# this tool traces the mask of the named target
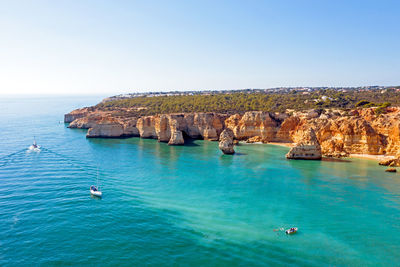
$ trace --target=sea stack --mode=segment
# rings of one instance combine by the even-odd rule
[[[171,137],[168,143],[168,145],[184,145],[184,140],[183,136],[182,131],[176,130],[177,129],[173,129],[172,131],[171,129]]]
[[[234,154],[235,152],[233,146],[234,146],[233,142],[234,134],[232,130],[228,128],[224,129],[220,135],[219,142],[219,147],[221,151],[225,154]]]
[[[322,158],[321,147],[316,136],[315,132],[312,128],[307,129],[309,130],[304,131],[299,142],[293,147],[290,150],[286,155],[286,158],[291,159],[300,159],[315,160],[319,160]]]

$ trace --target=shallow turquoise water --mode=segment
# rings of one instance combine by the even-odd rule
[[[354,159],[342,162],[322,161],[289,161],[284,158],[287,148],[269,145],[242,145],[235,148],[239,153],[233,156],[222,156],[216,143],[197,140],[184,147],[172,147],[156,141],[136,138],[120,139],[85,139],[85,130],[71,130],[62,123],[63,114],[77,107],[96,103],[102,98],[90,97],[1,99],[0,130],[2,136],[0,143],[0,266],[28,265],[115,265],[138,266],[146,265],[161,266],[255,266],[259,265],[326,266],[338,265],[349,266],[395,266],[400,264],[400,174],[387,173],[373,161]],[[89,197],[88,187],[96,181],[97,167],[104,196],[101,200]],[[34,134],[44,149],[39,153],[27,153],[26,149],[32,141]],[[299,233],[290,237],[272,230],[277,228],[299,226]]]

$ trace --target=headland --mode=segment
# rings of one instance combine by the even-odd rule
[[[400,147],[400,88],[331,88],[315,90],[307,89],[294,89],[287,91],[269,91],[209,93],[196,94],[188,93],[165,95],[135,95],[109,97],[95,106],[78,109],[66,114],[64,120],[72,128],[88,129],[87,138],[116,138],[131,137],[152,138],[170,145],[184,145],[187,138],[219,141],[222,132],[227,128],[232,132],[233,144],[240,142],[255,143],[267,143],[291,147],[297,151],[292,153],[293,158],[317,159],[320,152],[323,157],[360,157],[381,160],[399,158]]]

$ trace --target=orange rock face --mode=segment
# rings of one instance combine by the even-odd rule
[[[253,137],[257,136],[264,140],[268,141],[272,141],[276,139],[276,134],[279,127],[279,121],[275,120],[268,112],[257,111],[247,112],[242,116],[238,115],[238,114],[230,116],[225,122],[226,127],[232,130],[236,140],[246,140]]]
[[[89,108],[80,108],[82,109],[77,109],[69,113],[64,115],[64,122],[66,123],[70,123],[79,118],[81,118],[87,116],[90,112],[89,113]]]
[[[162,142],[168,142],[172,144],[182,144],[184,136],[218,141],[222,132],[226,128],[232,130],[234,140],[259,140],[263,142],[286,142],[301,143],[304,138],[304,134],[308,129],[313,128],[321,148],[322,154],[328,156],[345,156],[349,154],[394,155],[400,156],[400,108],[387,108],[386,114],[376,115],[373,108],[361,109],[349,111],[327,111],[323,114],[312,111],[297,112],[291,115],[271,113],[259,111],[246,112],[242,115],[238,114],[229,116],[224,114],[210,113],[195,113],[165,114],[135,118],[119,116],[111,111],[97,110],[93,108],[79,109],[65,115],[65,122],[70,122],[70,128],[82,128],[89,129],[88,137],[100,137],[139,136],[145,138],[154,138]]]
[[[380,136],[365,119],[354,117],[341,117],[339,118],[330,120],[323,122],[316,121],[315,124],[318,126],[317,131],[317,136],[320,141],[323,153],[326,154],[332,154],[344,152],[346,153],[367,154],[380,154],[380,149],[382,146],[382,141]]]

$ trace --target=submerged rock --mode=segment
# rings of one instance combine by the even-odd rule
[[[398,171],[394,168],[389,168],[384,171],[386,172],[396,172]]]
[[[232,130],[228,128],[223,131],[222,132],[219,138],[219,149],[225,154],[234,154],[235,152],[233,146],[234,146],[233,141],[234,134]]]
[[[321,147],[319,143],[313,128],[309,128],[308,130],[304,131],[301,137],[301,141],[296,144],[296,146],[292,147],[288,153],[286,154],[286,158],[291,159],[300,159],[315,160],[319,160],[322,158]]]

